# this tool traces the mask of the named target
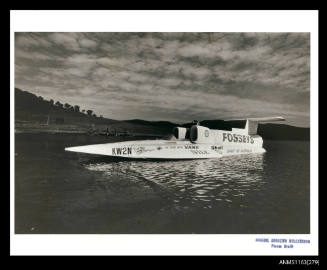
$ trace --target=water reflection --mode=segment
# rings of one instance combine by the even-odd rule
[[[111,175],[123,175],[132,181],[142,181],[146,184],[153,183],[164,193],[168,196],[172,203],[180,207],[187,208],[191,206],[210,208],[217,204],[225,203],[230,205],[236,204],[240,207],[246,207],[245,199],[246,195],[249,191],[260,190],[264,182],[263,178],[264,154],[256,154],[254,155],[247,155],[228,157],[217,159],[189,160],[179,161],[117,161],[110,159],[98,159],[85,162],[84,165],[88,170],[103,172],[108,178],[108,182]]]

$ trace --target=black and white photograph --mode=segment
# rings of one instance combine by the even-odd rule
[[[14,235],[69,235],[73,234],[122,235],[252,235],[258,246],[267,245],[272,252],[296,249],[300,244],[304,245],[312,232],[310,183],[319,179],[310,179],[310,153],[311,105],[311,33],[306,31],[71,31],[17,31],[12,34],[14,54]],[[300,237],[292,237],[293,243],[287,235],[304,235]]]

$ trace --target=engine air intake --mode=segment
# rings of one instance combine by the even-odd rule
[[[176,127],[173,129],[173,133],[176,138],[176,139],[180,140],[187,139],[189,136],[189,129],[180,127]]]
[[[194,143],[209,143],[213,139],[210,132],[209,128],[197,125],[195,125],[191,127],[190,132],[190,141]]]

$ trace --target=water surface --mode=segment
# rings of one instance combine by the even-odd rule
[[[226,157],[219,159],[171,161],[136,161],[122,160],[105,157],[65,152],[64,147],[123,140],[122,138],[92,137],[83,135],[51,134],[16,134],[15,163],[15,225],[16,233],[224,233],[309,233],[309,189],[310,183],[309,160],[309,142],[301,141],[265,141],[264,146],[268,153]]]

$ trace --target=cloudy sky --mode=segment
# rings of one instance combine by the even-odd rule
[[[309,127],[310,105],[310,35],[306,33],[15,33],[15,86],[46,98],[74,105],[80,105],[82,109],[92,109],[97,115],[120,120],[129,119],[166,120],[178,123],[187,122],[194,119],[224,119],[278,115],[284,116],[289,124]]]

